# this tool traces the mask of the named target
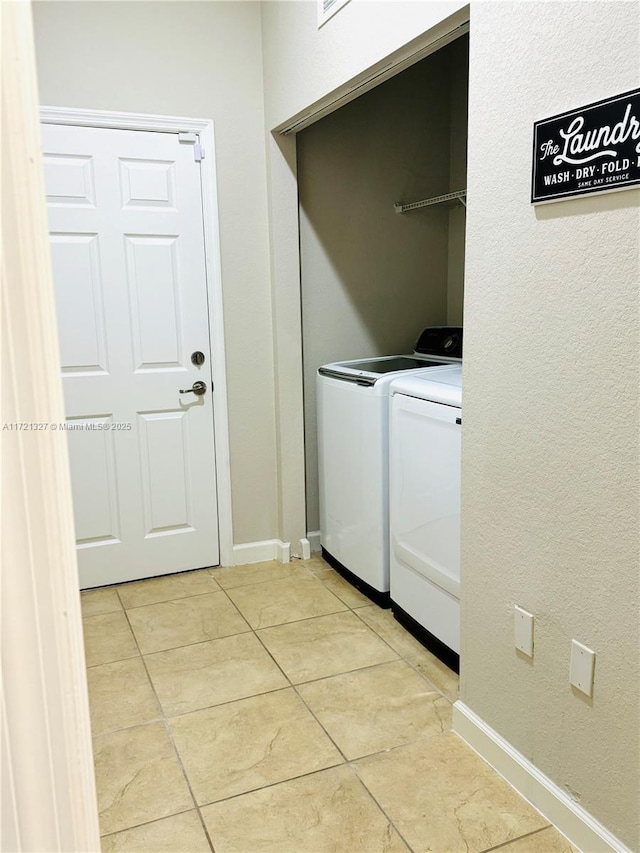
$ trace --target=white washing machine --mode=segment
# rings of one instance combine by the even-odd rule
[[[391,604],[395,617],[452,669],[459,670],[460,526],[461,439],[462,409],[462,365],[445,368],[437,373],[396,379],[391,385],[390,448],[390,581]]]
[[[444,370],[453,363],[460,363],[462,355],[462,329],[458,327],[431,327],[422,331],[413,354],[342,362],[325,365],[319,369],[317,379],[318,438],[321,544],[324,558],[355,586],[381,606],[389,607],[389,516],[388,471],[389,394],[392,382],[400,376],[425,375]]]

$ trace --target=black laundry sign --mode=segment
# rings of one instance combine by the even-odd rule
[[[534,123],[532,192],[531,203],[565,199],[569,197],[630,188],[640,184],[640,88],[636,90]]]

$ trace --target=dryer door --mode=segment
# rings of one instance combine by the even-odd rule
[[[397,394],[392,399],[390,465],[391,561],[408,567],[455,598],[459,598],[460,578],[460,521],[461,409]]]

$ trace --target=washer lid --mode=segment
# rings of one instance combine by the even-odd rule
[[[352,361],[333,366],[347,367],[351,370],[356,370],[372,374],[385,374],[391,372],[399,372],[411,369],[416,369],[433,366],[439,366],[441,362],[407,356],[401,356],[374,358],[357,361]]]
[[[462,365],[456,365],[448,368],[444,368],[438,371],[420,376],[409,376],[392,381],[390,392],[392,395],[401,394],[424,400],[462,408]]]
[[[320,367],[318,373],[323,376],[327,376],[364,385],[374,385],[380,378],[394,374],[402,375],[403,371],[434,367],[441,368],[449,364],[442,361],[410,356],[403,355],[359,360],[354,360],[329,364]]]

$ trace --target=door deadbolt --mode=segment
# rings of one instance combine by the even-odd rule
[[[180,389],[180,394],[193,393],[198,396],[205,395],[207,388],[206,382],[198,380],[194,382],[192,388],[188,389]]]
[[[193,364],[197,366],[201,366],[205,361],[205,356],[203,352],[199,351],[194,351],[191,356],[191,360]]]

